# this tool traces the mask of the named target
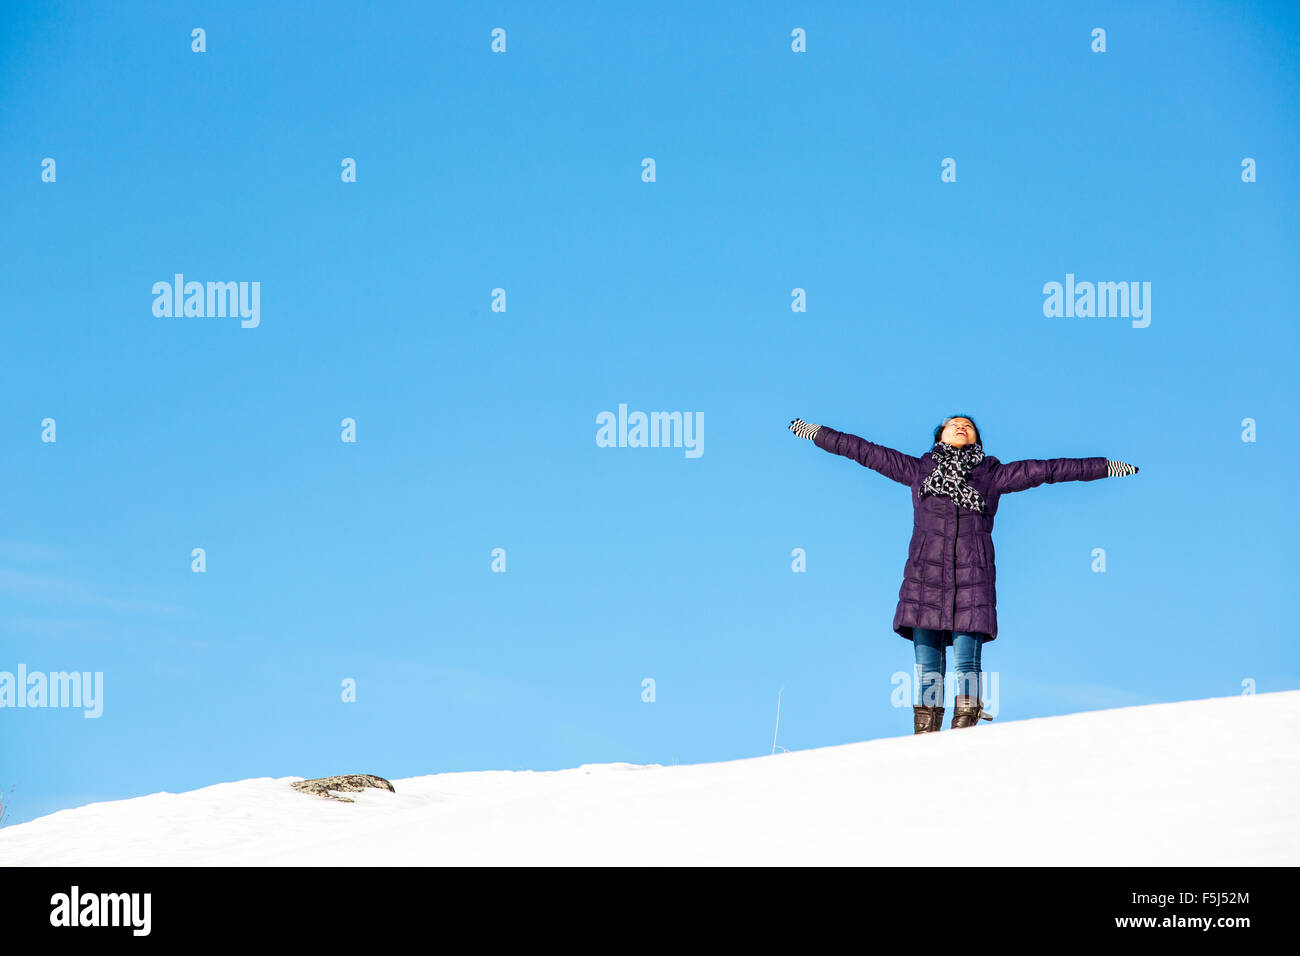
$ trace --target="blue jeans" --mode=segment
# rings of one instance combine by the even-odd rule
[[[952,635],[956,680],[956,694],[978,697],[979,687],[981,648],[988,635],[980,633],[913,628],[913,640],[916,662],[916,705],[944,706],[944,680],[946,672],[946,659],[945,646],[948,633]]]

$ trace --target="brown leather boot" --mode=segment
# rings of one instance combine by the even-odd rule
[[[914,734],[941,731],[945,707],[940,706],[935,707],[920,705],[914,705]]]
[[[980,719],[993,720],[991,716],[982,713],[982,703],[977,697],[965,695],[957,695],[954,704],[954,715],[951,728],[964,728],[977,725]]]

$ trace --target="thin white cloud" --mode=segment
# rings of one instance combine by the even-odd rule
[[[0,592],[41,603],[95,608],[125,614],[170,615],[181,613],[181,609],[165,603],[149,599],[124,599],[106,595],[87,585],[56,574],[36,573],[0,567]]]

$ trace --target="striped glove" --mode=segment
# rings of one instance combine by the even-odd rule
[[[794,419],[790,425],[790,429],[798,437],[810,440],[814,438],[820,427],[821,426],[807,423],[800,419]]]
[[[1139,469],[1135,466],[1120,461],[1108,460],[1107,462],[1108,470],[1107,477],[1116,477],[1132,475],[1137,473]]]

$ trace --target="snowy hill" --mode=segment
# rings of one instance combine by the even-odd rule
[[[681,766],[606,764],[553,772],[461,772],[393,780],[397,793],[367,789],[350,805],[298,793],[288,785],[295,777],[253,779],[80,807],[0,830],[1,865],[741,864],[845,864],[914,865],[963,859],[984,865],[1029,864],[1138,865],[1300,865],[1300,690],[1124,708],[979,726],[724,762]],[[384,767],[347,767],[332,772],[383,773]]]

